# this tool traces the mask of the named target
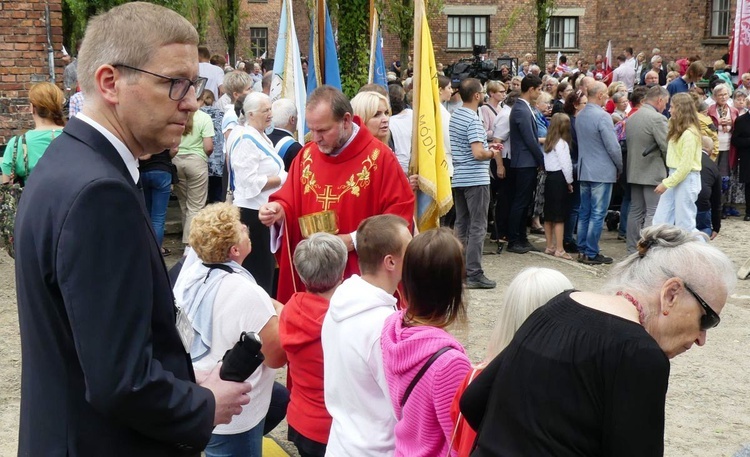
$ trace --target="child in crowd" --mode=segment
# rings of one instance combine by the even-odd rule
[[[569,196],[573,191],[573,182],[572,163],[570,155],[571,133],[571,124],[569,116],[563,113],[557,113],[552,118],[544,146],[544,159],[547,176],[545,183],[544,193],[545,197],[544,208],[546,248],[545,253],[568,260],[573,259],[565,250],[563,244],[564,223],[568,215],[569,203]]]
[[[471,451],[476,437],[476,433],[461,416],[459,409],[459,403],[461,396],[468,385],[479,375],[486,365],[496,357],[510,342],[527,317],[558,294],[565,290],[573,289],[572,283],[561,273],[552,269],[532,267],[523,270],[513,279],[503,297],[503,304],[493,331],[490,338],[485,359],[471,370],[459,387],[454,398],[451,408],[451,418],[455,424],[454,434],[452,440],[452,448],[458,453],[458,457],[468,457]]]
[[[716,163],[711,160],[711,153],[713,150],[713,141],[709,137],[704,135],[701,139],[702,140],[701,173],[701,189],[696,202],[697,211],[696,222],[696,228],[713,239],[718,235],[721,227],[722,204],[721,203],[721,177]]]
[[[666,224],[674,225],[689,231],[695,230],[697,210],[695,202],[701,189],[700,173],[701,169],[701,143],[700,126],[695,105],[690,95],[686,93],[678,93],[672,98],[670,107],[671,121],[669,125],[667,138],[669,142],[666,160],[666,164],[669,169],[669,175],[656,187],[655,192],[661,195],[653,220],[653,225]]]

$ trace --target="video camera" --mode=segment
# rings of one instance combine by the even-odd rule
[[[495,67],[495,63],[490,60],[482,60],[481,55],[487,53],[487,47],[483,45],[474,45],[473,50],[473,57],[460,60],[449,68],[447,74],[450,75],[452,88],[458,88],[461,82],[467,78],[478,78],[483,85],[488,80],[499,80],[501,76],[500,71]]]

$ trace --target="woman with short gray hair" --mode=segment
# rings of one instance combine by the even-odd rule
[[[324,457],[332,420],[325,407],[323,372],[323,352],[321,342],[321,327],[329,305],[329,300],[342,280],[347,258],[347,248],[339,237],[325,233],[316,233],[298,244],[294,254],[293,264],[308,291],[295,293],[287,303],[280,318],[279,330],[281,342],[289,361],[289,375],[293,382],[290,402],[287,409],[288,439],[294,443],[302,456]]]
[[[608,284],[602,293],[570,291],[562,293],[537,310],[526,320],[510,343],[468,387],[460,403],[465,419],[479,432],[473,456],[506,455],[592,455],[663,456],[665,404],[670,368],[669,359],[706,342],[706,332],[720,323],[719,315],[735,285],[734,266],[725,254],[706,242],[707,236],[667,225],[644,228],[636,253],[614,267]]]

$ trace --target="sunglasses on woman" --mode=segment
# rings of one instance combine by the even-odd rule
[[[720,323],[720,318],[718,314],[709,306],[705,300],[701,297],[691,288],[686,284],[684,284],[687,291],[691,293],[705,311],[706,314],[702,315],[700,323],[700,329],[705,331],[709,329],[714,328]]]

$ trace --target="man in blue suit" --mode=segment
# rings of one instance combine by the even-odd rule
[[[612,263],[613,259],[599,253],[599,243],[604,221],[611,198],[612,188],[623,168],[621,149],[614,131],[610,115],[603,109],[608,99],[606,84],[597,81],[588,87],[588,102],[584,108],[576,117],[575,127],[578,144],[578,170],[580,185],[580,205],[577,232],[579,256],[579,261],[586,264],[595,265]]]
[[[526,219],[529,207],[532,203],[534,190],[536,186],[537,171],[544,168],[544,159],[541,147],[539,143],[537,128],[532,108],[541,92],[541,80],[537,75],[529,74],[522,79],[521,86],[522,94],[513,106],[510,116],[511,167],[513,171],[513,202],[509,213],[508,242],[507,251],[522,254],[536,249],[528,242],[526,230]]]
[[[210,438],[213,425],[229,422],[248,401],[246,384],[221,381],[217,368],[201,375],[201,386],[196,384],[187,348],[192,331],[189,323],[178,330],[175,306],[167,273],[139,188],[138,157],[177,147],[189,115],[197,109],[197,97],[206,81],[198,77],[197,33],[190,23],[173,11],[147,3],[128,3],[90,20],[79,57],[78,78],[86,97],[84,112],[70,122],[41,159],[27,183],[16,218],[16,275],[22,355],[21,411],[18,454],[24,456],[98,456],[111,455],[156,456],[198,455]]]

